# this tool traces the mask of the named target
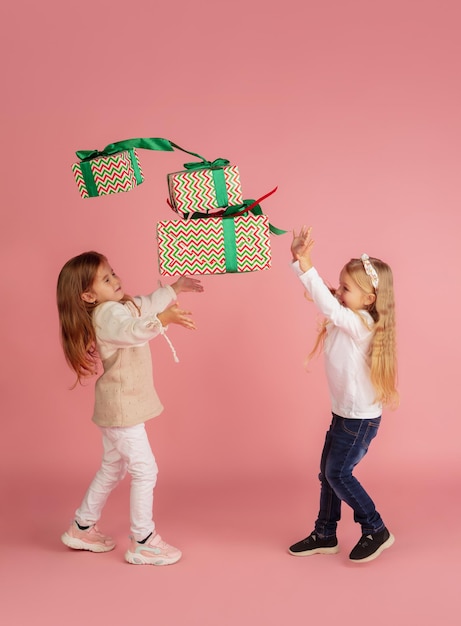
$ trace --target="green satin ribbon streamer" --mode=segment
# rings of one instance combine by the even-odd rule
[[[235,223],[233,219],[222,220],[224,243],[225,265],[227,273],[235,273],[238,271],[236,242]]]
[[[81,161],[81,169],[87,191],[90,197],[98,195],[91,169],[88,162],[98,157],[102,157],[112,155],[124,151],[129,151],[137,183],[141,184],[142,178],[137,161],[133,153],[134,148],[162,151],[173,151],[175,148],[202,160],[198,162],[185,163],[184,166],[187,170],[211,169],[215,188],[217,205],[220,207],[224,207],[228,205],[228,197],[224,174],[222,167],[229,165],[229,160],[220,158],[213,161],[208,161],[202,156],[197,153],[191,152],[168,140],[163,138],[134,138],[108,144],[102,151],[96,150],[79,150],[75,153]]]
[[[143,182],[143,178],[133,151],[135,148],[162,151],[173,151],[175,148],[202,160],[195,164],[190,163],[189,166],[197,165],[196,169],[208,167],[208,162],[199,154],[186,150],[178,145],[164,138],[134,138],[108,144],[102,151],[96,150],[78,150],[76,153],[77,157],[81,160],[80,167],[87,191],[90,197],[98,196],[98,192],[94,180],[90,164],[89,162],[95,158],[113,155],[123,151],[129,151],[130,158],[136,180],[138,185]],[[224,178],[223,171],[218,169],[215,176],[213,169],[213,177],[215,181],[217,199],[220,203],[219,206],[226,206],[228,202],[228,198]],[[229,162],[223,159],[217,159],[213,164],[217,167],[222,167],[222,164],[229,164]]]
[[[87,161],[100,156],[108,156],[125,150],[129,150],[135,148],[146,149],[160,151],[172,151],[176,149],[201,159],[203,163],[207,161],[201,155],[191,152],[168,140],[163,138],[135,138],[108,144],[102,151],[94,150],[80,150],[76,152],[77,157],[83,161]]]

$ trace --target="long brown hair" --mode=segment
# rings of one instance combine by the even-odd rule
[[[389,266],[378,258],[369,258],[370,262],[378,274],[379,284],[377,290],[373,286],[370,278],[366,273],[361,259],[352,259],[345,265],[344,270],[365,293],[375,294],[375,300],[367,309],[374,321],[373,334],[369,353],[370,375],[372,384],[376,391],[376,400],[394,409],[398,404],[399,396],[397,389],[397,365],[396,342],[395,307],[392,270]],[[325,338],[328,321],[322,325],[313,349],[309,355],[309,360],[322,345]]]
[[[98,355],[96,349],[96,338],[91,315],[96,305],[85,302],[82,298],[82,294],[91,289],[100,265],[107,260],[105,256],[97,252],[89,251],[72,258],[63,267],[60,272],[57,283],[57,304],[59,317],[61,341],[66,360],[70,366],[77,374],[77,383],[97,372]]]

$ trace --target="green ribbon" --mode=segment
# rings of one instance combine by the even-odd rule
[[[80,165],[86,188],[90,197],[98,196],[98,194],[89,162],[98,157],[110,156],[123,151],[129,151],[132,164],[137,184],[141,184],[143,180],[137,161],[133,152],[134,148],[162,151],[173,151],[175,148],[202,160],[198,162],[185,163],[184,167],[188,170],[197,170],[207,168],[211,169],[215,189],[217,205],[221,207],[227,206],[229,201],[226,186],[223,167],[229,165],[229,160],[220,158],[213,161],[208,161],[199,154],[186,150],[178,145],[164,138],[134,138],[108,144],[102,151],[96,150],[79,150],[75,153],[81,161]]]
[[[83,160],[80,164],[81,171],[89,197],[95,197],[99,195],[94,179],[93,172],[92,172],[90,160]],[[137,184],[139,185],[144,181],[133,149],[127,149],[130,158],[133,171]]]
[[[227,192],[226,182],[223,167],[228,166],[230,163],[228,159],[218,158],[211,162],[211,161],[202,160],[201,162],[194,162],[184,163],[185,170],[194,171],[204,169],[210,169],[212,175],[216,198],[217,207],[225,207],[229,204],[229,200]]]
[[[224,242],[225,266],[228,273],[234,273],[238,272],[236,243],[235,224],[234,219],[222,219]]]
[[[211,214],[194,212],[190,216],[184,213],[184,218],[199,219],[218,217],[224,218],[224,222],[228,218],[232,218],[232,222],[235,217],[248,214],[250,212],[256,216],[264,214],[259,203],[261,202],[269,196],[276,192],[277,187],[257,200],[250,199],[244,200],[241,205],[229,206],[222,212]],[[289,231],[278,228],[269,223],[269,228],[270,232],[276,235],[284,234]]]
[[[108,156],[125,150],[129,150],[135,148],[146,149],[160,151],[172,151],[178,149],[191,155],[199,158],[205,163],[205,159],[201,155],[189,151],[182,148],[178,145],[166,139],[160,138],[135,138],[108,144],[102,151],[94,150],[78,150],[76,153],[77,157],[83,161],[87,161],[100,156]]]
[[[91,168],[90,160],[80,161],[80,168],[88,195],[92,198],[99,195],[94,180],[93,172]],[[136,181],[139,186],[142,183],[143,179],[134,150],[132,149],[126,149],[130,158],[131,164]]]
[[[93,175],[90,164],[82,161],[80,164],[80,168],[84,181],[87,192],[89,197],[93,197],[98,196],[98,190],[97,190]]]
[[[264,215],[259,203],[264,199],[276,191],[277,187],[259,200],[244,200],[243,204],[238,206],[228,207],[222,214],[222,221],[224,241],[225,266],[228,273],[235,273],[238,271],[235,227],[235,217],[246,214],[250,212],[255,215]],[[279,229],[269,223],[269,228],[272,233],[278,235],[286,233],[287,231]]]
[[[221,158],[218,158],[211,162],[211,161],[202,160],[201,162],[193,162],[185,163],[184,166],[187,170],[194,170],[207,168],[211,169],[216,168],[221,168],[230,164],[229,160]]]

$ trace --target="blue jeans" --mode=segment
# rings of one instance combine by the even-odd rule
[[[319,536],[328,538],[336,535],[337,522],[341,519],[341,500],[347,503],[354,511],[354,520],[361,525],[362,534],[370,534],[382,531],[385,526],[372,500],[359,482],[352,474],[354,468],[365,455],[371,442],[376,435],[381,421],[381,417],[373,419],[351,419],[338,416],[333,413],[333,417],[330,428],[327,433],[321,459],[319,479],[321,483],[320,506],[318,517],[315,524],[315,530]]]

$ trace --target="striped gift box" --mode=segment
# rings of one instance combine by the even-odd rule
[[[164,276],[207,274],[238,273],[264,270],[271,268],[271,253],[268,218],[262,214],[257,216],[250,214],[233,218],[210,217],[201,219],[160,221],[157,226],[158,257],[160,274]]]
[[[111,155],[97,157],[72,164],[72,169],[81,197],[85,198],[130,191],[135,187],[142,183],[144,179],[136,150],[132,149],[121,151]]]
[[[171,173],[167,175],[170,199],[171,205],[176,212],[186,214],[196,212],[212,213],[227,206],[241,205],[243,199],[238,166],[227,165],[222,167],[200,168]]]

